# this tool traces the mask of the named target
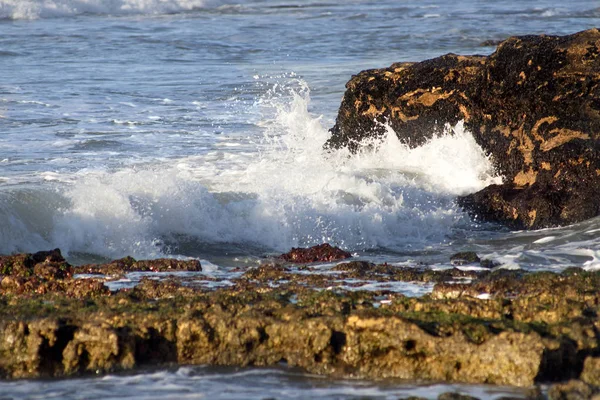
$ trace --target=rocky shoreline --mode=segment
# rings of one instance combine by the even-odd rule
[[[454,263],[463,266],[437,271],[426,266],[404,267],[341,260],[324,267],[320,264],[288,263],[289,255],[267,261],[258,267],[237,270],[235,278],[201,277],[212,281],[215,285],[198,284],[198,276],[169,275],[169,271],[193,271],[202,275],[198,261],[161,260],[137,261],[129,257],[101,265],[71,266],[57,250],[49,251],[0,257],[0,373],[4,379],[51,377],[55,378],[129,370],[146,366],[190,365],[197,364],[252,366],[288,365],[300,367],[310,372],[338,377],[378,379],[387,378],[450,382],[483,383],[529,387],[541,384],[555,384],[550,390],[551,398],[560,398],[565,391],[585,391],[590,396],[600,390],[600,273],[572,267],[560,273],[512,271],[499,269],[469,268],[487,264],[468,253],[455,257]],[[105,282],[134,271],[164,271],[164,278],[143,277],[136,287],[110,291]],[[385,287],[400,282],[433,285],[432,292],[420,297],[408,297]],[[362,290],[366,281],[380,284],[376,290]],[[331,247],[322,249],[327,261],[332,261]],[[312,249],[306,253],[319,262],[318,250]]]
[[[234,269],[224,276],[207,273],[198,260],[138,260],[128,257],[102,264],[74,266],[66,262],[59,249],[34,253],[0,256],[0,379],[59,378],[177,365],[270,366],[282,364],[333,377],[506,385],[531,389],[530,398],[573,399],[600,397],[600,271],[587,271],[573,266],[560,273],[506,270],[469,252],[456,254],[449,260],[454,267],[435,270],[426,265],[399,266],[355,260],[345,251],[325,244],[264,260],[260,266]],[[385,69],[364,71],[351,79],[327,148],[347,147],[356,152],[366,139],[382,136],[385,123],[392,127],[401,141],[413,147],[422,144],[448,124],[462,120],[505,177],[505,182],[459,199],[460,203],[479,218],[498,221],[512,227],[530,229],[579,221],[600,215],[600,31],[595,29],[564,37],[530,36],[507,39],[490,57],[448,55],[418,63],[399,63]],[[114,284],[136,273],[139,281],[127,287]],[[421,296],[410,296],[397,289],[398,285],[412,286]],[[450,393],[442,398],[470,398]]]

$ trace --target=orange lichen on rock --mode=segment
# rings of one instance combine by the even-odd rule
[[[449,54],[418,63],[395,64],[388,68],[364,71],[351,79],[326,147],[348,147],[355,152],[364,138],[384,135],[383,123],[391,127],[400,141],[412,147],[420,146],[443,130],[445,124],[453,125],[462,120],[484,152],[490,155],[498,172],[505,176],[502,187],[487,187],[479,193],[460,198],[459,202],[478,218],[502,222],[512,227],[532,229],[572,223],[597,216],[600,212],[600,148],[600,110],[598,106],[600,95],[600,29],[591,29],[568,36],[533,35],[508,38],[488,57]],[[538,210],[533,225],[528,214],[531,209]]]

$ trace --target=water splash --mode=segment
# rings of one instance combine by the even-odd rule
[[[264,128],[264,137],[257,141],[254,151],[233,152],[218,150],[209,155],[181,159],[176,163],[158,163],[150,168],[134,167],[111,172],[97,171],[84,173],[63,193],[69,204],[56,216],[49,242],[68,251],[89,252],[114,257],[129,254],[151,258],[177,249],[177,243],[183,240],[200,246],[213,243],[245,244],[278,251],[325,242],[329,242],[356,251],[377,248],[402,250],[424,248],[445,243],[455,227],[471,223],[453,202],[456,195],[479,189],[497,180],[490,163],[468,132],[459,124],[417,149],[411,149],[400,143],[391,129],[385,138],[359,154],[351,155],[347,150],[325,151],[323,145],[329,135],[320,118],[309,114],[310,91],[305,83],[299,79],[291,92],[289,87],[280,87],[261,98],[258,105],[265,118],[260,123]]]
[[[61,17],[85,14],[110,15],[135,15],[139,14],[152,15],[179,13],[203,8],[216,2],[209,0],[0,0],[0,19],[12,19],[16,20]]]

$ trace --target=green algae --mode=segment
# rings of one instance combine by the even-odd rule
[[[350,377],[418,379],[505,384],[523,386],[555,380],[593,376],[597,361],[584,361],[598,353],[599,342],[600,281],[598,273],[572,269],[560,274],[486,271],[470,274],[471,283],[453,284],[448,281],[459,275],[458,270],[440,273],[420,267],[410,271],[389,266],[364,263],[345,263],[337,266],[341,274],[358,273],[366,280],[403,278],[420,282],[433,279],[437,282],[432,294],[413,299],[390,291],[344,290],[335,284],[339,276],[305,268],[268,265],[249,269],[233,282],[233,286],[213,289],[188,285],[185,278],[170,277],[164,280],[142,279],[136,287],[112,292],[100,288],[102,281],[97,279],[74,279],[69,275],[18,277],[11,275],[0,277],[0,373],[7,378],[74,375],[132,369],[145,365],[161,365],[165,363],[228,365],[274,365],[282,360],[311,372]],[[51,266],[57,262],[43,259],[42,266]],[[483,360],[494,358],[494,363],[486,364]],[[482,291],[490,296],[477,298]],[[130,267],[140,263],[131,259]]]

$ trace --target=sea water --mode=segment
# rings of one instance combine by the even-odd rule
[[[398,141],[393,132],[358,154],[323,150],[350,75],[400,61],[417,61],[449,53],[489,55],[497,42],[515,34],[566,34],[600,26],[600,5],[597,0],[480,1],[326,1],[108,0],[0,0],[0,254],[59,247],[71,263],[104,261],[129,255],[138,258],[195,257],[223,276],[233,267],[257,265],[263,256],[326,242],[345,248],[358,259],[407,265],[423,263],[439,269],[449,266],[449,255],[469,249],[508,268],[561,270],[569,266],[600,268],[600,218],[561,228],[515,233],[498,225],[473,222],[456,204],[455,198],[502,180],[461,122],[419,148],[410,149]],[[390,386],[368,382],[333,381],[282,369],[221,370],[185,368],[134,375],[84,379],[88,394],[79,391],[82,381],[0,383],[0,394],[13,398],[109,398],[146,397],[237,398],[345,398],[349,397],[396,398],[410,388],[417,394],[435,397],[439,386]],[[243,389],[219,392],[231,380]]]

